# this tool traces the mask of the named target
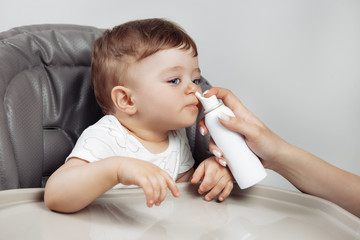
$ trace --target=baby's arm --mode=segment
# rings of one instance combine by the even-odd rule
[[[184,173],[179,174],[178,178],[177,178],[176,182],[189,182],[191,179],[193,175],[194,171],[194,169],[192,168],[190,169]]]
[[[89,163],[83,160],[76,158],[69,159],[66,163],[53,173],[46,184],[44,198],[45,203],[49,209],[61,212],[75,212],[80,210],[88,205],[97,198],[117,184],[120,183],[127,185],[137,185],[143,188],[146,197],[148,208],[154,205],[159,205],[166,198],[167,189],[170,189],[175,198],[179,196],[179,192],[175,182],[167,173],[155,165],[138,159],[121,157],[111,157],[95,162]]]
[[[195,171],[191,180],[192,183],[198,183],[202,178],[203,180],[199,187],[198,192],[201,194],[208,192],[205,196],[205,200],[210,201],[219,194],[218,200],[222,201],[226,199],[233,189],[234,179],[229,169],[221,166],[215,161],[215,157],[211,157],[201,162],[201,163]]]

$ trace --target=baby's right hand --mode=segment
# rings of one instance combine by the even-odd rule
[[[151,163],[142,160],[131,158],[125,158],[118,170],[118,182],[127,185],[136,185],[142,188],[145,194],[148,208],[154,205],[159,206],[166,197],[167,192],[168,188],[172,193],[174,197],[180,197],[179,191],[175,182],[170,176],[169,174],[157,166]]]

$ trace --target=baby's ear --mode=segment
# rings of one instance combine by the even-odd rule
[[[132,102],[131,91],[130,89],[123,86],[117,86],[112,89],[111,96],[113,102],[115,106],[118,110],[123,112],[129,115],[132,115],[136,113],[137,109],[133,101]]]

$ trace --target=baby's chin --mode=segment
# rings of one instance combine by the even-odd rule
[[[172,119],[176,121],[168,124],[165,124],[171,128],[168,130],[176,130],[193,126],[195,124],[198,117],[198,116],[197,112],[196,114],[187,115],[187,116],[182,115],[182,118]]]
[[[197,117],[194,118],[194,119],[187,121],[189,122],[183,123],[185,124],[181,127],[178,128],[180,129],[181,128],[185,128],[193,126],[195,124],[196,124]]]

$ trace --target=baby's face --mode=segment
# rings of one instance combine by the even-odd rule
[[[132,92],[139,115],[149,127],[161,128],[158,130],[172,130],[190,126],[195,122],[199,111],[199,103],[195,95],[196,90],[201,92],[200,85],[200,70],[198,64],[198,58],[193,56],[192,50],[172,49],[162,50],[144,59],[137,63],[132,64],[127,71],[131,79],[130,87]]]

